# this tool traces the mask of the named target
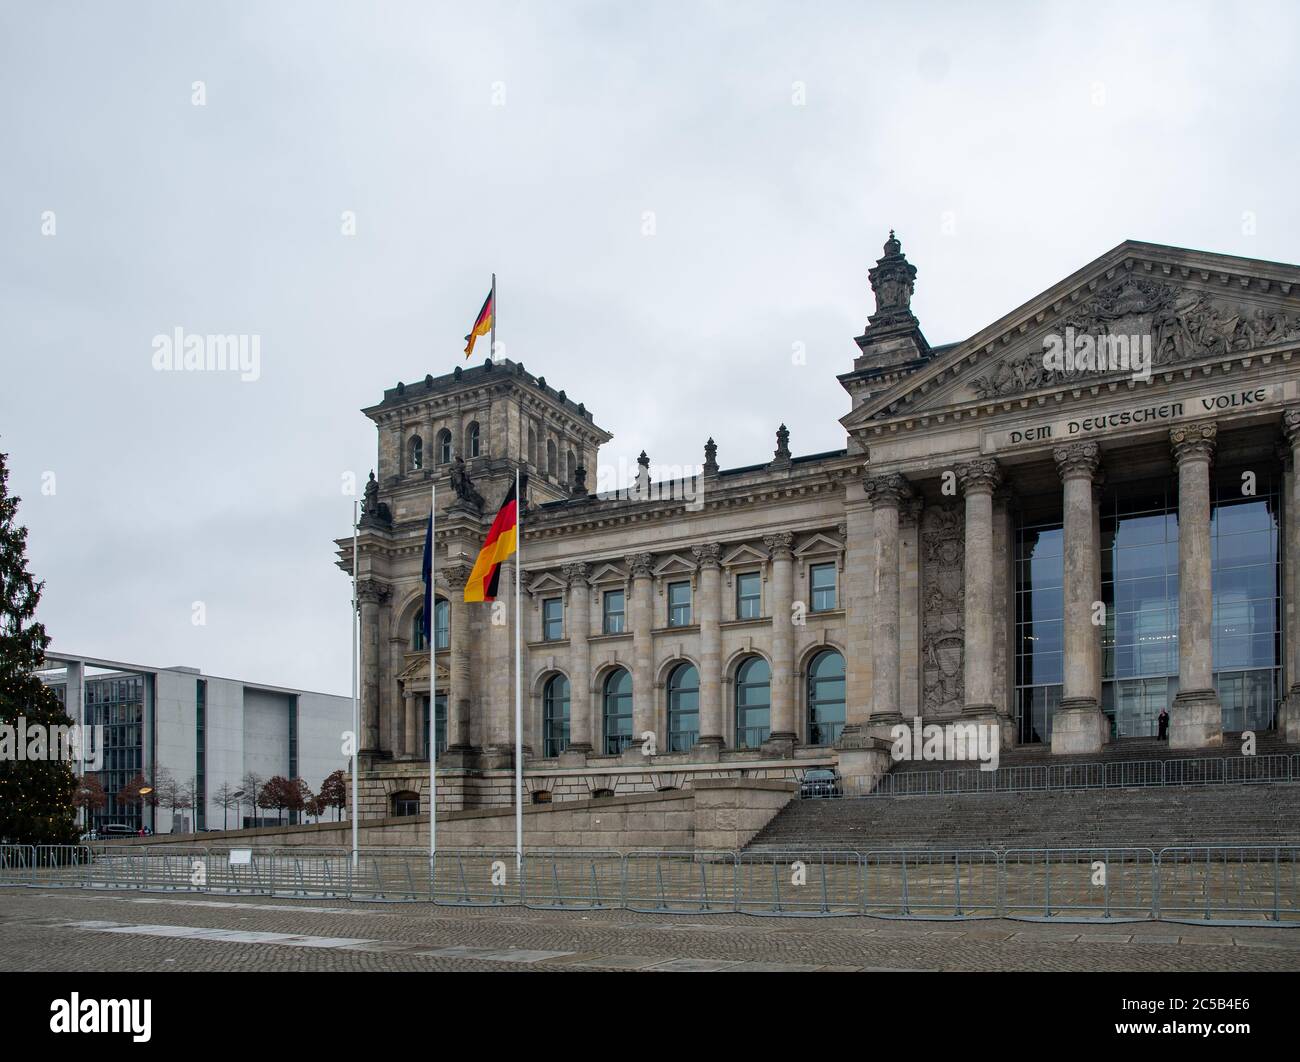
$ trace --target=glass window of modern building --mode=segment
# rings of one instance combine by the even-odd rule
[[[836,581],[836,567],[834,563],[811,565],[809,572],[809,579],[811,594],[811,609],[814,613],[834,610],[837,606]]]
[[[631,743],[633,722],[632,709],[632,675],[625,669],[619,668],[611,673],[605,680],[603,687],[603,704],[602,719],[605,753],[611,755],[619,753]]]
[[[668,625],[672,627],[686,626],[691,623],[691,587],[689,581],[673,582],[668,585]]]
[[[770,667],[763,657],[751,656],[742,661],[736,671],[735,692],[736,748],[758,748],[770,735]]]
[[[685,752],[694,747],[699,737],[699,676],[695,666],[684,662],[673,669],[668,681],[668,724],[669,752]]]
[[[825,650],[815,656],[808,669],[807,703],[808,707],[808,744],[813,745],[832,745],[839,739],[846,720],[846,695],[845,664],[843,656],[835,650]]]
[[[620,634],[625,632],[625,590],[611,590],[605,592],[603,596],[603,633],[608,634]]]
[[[563,639],[563,598],[556,597],[542,600],[543,639],[550,641]]]
[[[761,617],[761,581],[759,572],[747,572],[736,575],[736,613],[737,619],[755,619]]]
[[[116,677],[87,679],[85,685],[87,723],[98,728],[103,750],[103,766],[99,779],[108,797],[106,807],[93,813],[90,825],[97,830],[108,824],[125,824],[136,830],[144,825],[142,804],[118,800],[117,794],[144,769],[144,682],[142,676]]]
[[[545,684],[543,698],[543,755],[547,757],[556,757],[568,747],[570,735],[570,682],[564,675],[554,675]]]
[[[1017,530],[1016,541],[1015,706],[1019,743],[1033,743],[1050,741],[1050,721],[1060,700],[1063,675],[1064,559],[1062,522],[1057,521],[1024,525]]]

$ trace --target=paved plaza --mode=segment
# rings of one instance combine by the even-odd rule
[[[695,916],[431,906],[427,904],[359,903],[31,888],[0,889],[0,969],[8,971],[150,971],[163,970],[406,971],[645,970],[649,971],[1066,970],[1095,971],[1300,971],[1300,928],[1202,926],[1163,922],[1073,924],[994,920],[954,922],[840,918],[759,917],[729,914]]]

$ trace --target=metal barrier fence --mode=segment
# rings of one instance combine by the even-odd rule
[[[908,850],[832,850],[796,848],[762,851],[696,851],[532,850],[518,863],[513,849],[443,849],[431,860],[426,850],[382,849],[363,852],[355,866],[350,851],[339,849],[210,849],[151,846],[0,846],[0,886],[53,887],[332,899],[363,902],[418,902],[462,906],[634,911],[675,914],[734,913],[768,916],[865,916],[902,919],[997,918],[1076,921],[1170,920],[1243,924],[1300,925],[1300,849],[1300,845],[1215,847]]]
[[[1265,755],[1013,766],[985,772],[977,767],[884,774],[870,791],[844,793],[847,798],[954,795],[1054,790],[1290,782],[1300,780],[1300,754],[1269,754]]]

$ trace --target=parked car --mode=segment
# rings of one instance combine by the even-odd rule
[[[800,787],[800,798],[822,798],[839,797],[843,795],[842,783],[839,774],[833,769],[809,769],[804,774]]]
[[[133,836],[138,834],[137,829],[127,824],[111,823],[103,826],[101,833],[105,838],[112,837]]]

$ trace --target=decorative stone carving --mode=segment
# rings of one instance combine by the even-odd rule
[[[455,594],[461,594],[468,582],[473,570],[472,566],[466,563],[455,562],[443,565],[439,570],[439,575],[444,579],[449,590]]]
[[[1283,411],[1282,424],[1283,432],[1287,439],[1293,442],[1300,434],[1300,408],[1289,408]]]
[[[948,505],[926,510],[921,520],[923,685],[922,694],[922,715],[959,716],[964,704],[964,515],[962,507]]]
[[[909,483],[901,473],[888,473],[878,476],[864,476],[863,487],[868,500],[873,506],[886,505],[897,505],[904,499],[910,497],[912,493]]]
[[[998,488],[1001,482],[1001,469],[996,460],[980,458],[959,465],[956,470],[959,483],[964,494],[982,491],[991,493]]]
[[[701,568],[720,568],[721,562],[722,548],[719,543],[706,543],[690,547],[697,564]]]
[[[365,525],[376,525],[384,527],[391,527],[392,519],[388,504],[380,501],[378,496],[379,488],[373,469],[369,475],[368,481],[364,489],[360,524]]]
[[[625,558],[625,564],[631,577],[652,577],[652,554],[648,552],[629,554]]]
[[[913,292],[917,269],[907,261],[901,250],[901,244],[892,229],[883,249],[884,255],[869,272],[869,280],[876,300],[876,313],[869,318],[871,326],[878,326],[902,323],[913,325],[917,322],[910,309],[910,302]]]
[[[564,565],[562,569],[566,583],[571,587],[583,583],[589,583],[590,566],[582,562],[578,562]]]
[[[774,452],[773,464],[789,464],[791,457],[791,452],[789,446],[789,430],[783,422],[776,433],[777,446]]]
[[[358,601],[364,604],[378,604],[387,600],[391,592],[391,588],[386,584],[374,579],[366,578],[359,581],[357,587],[357,595]]]
[[[1240,353],[1300,338],[1300,313],[1258,307],[1146,277],[1128,274],[1102,289],[1084,305],[1051,324],[1042,334],[1063,334],[1070,327],[1078,334],[1102,334],[1149,337],[1154,367],[1210,356]],[[1094,378],[1100,374],[1094,369],[1049,369],[1044,363],[1042,345],[1033,344],[1004,358],[971,381],[978,398],[993,398],[1060,384],[1083,377]]]
[[[915,526],[919,523],[924,507],[924,500],[917,495],[901,500],[899,507],[900,515],[900,526]]]
[[[1093,476],[1099,467],[1100,453],[1098,444],[1094,442],[1078,442],[1055,448],[1052,453],[1062,480],[1077,475]]]
[[[705,455],[703,470],[706,475],[717,474],[719,467],[716,459],[717,455],[717,445],[711,436],[706,442],[704,449]]]
[[[784,558],[792,556],[793,534],[789,532],[781,532],[764,536],[764,543],[770,554],[774,559],[779,557]]]
[[[1216,443],[1217,425],[1212,422],[1199,422],[1191,424],[1180,425],[1170,430],[1170,440],[1175,455],[1180,464],[1184,459],[1197,458],[1212,459]]]
[[[450,473],[450,482],[457,499],[455,506],[461,508],[467,508],[480,513],[484,502],[483,497],[474,487],[462,455],[458,452],[455,457]]]
[[[584,466],[580,464],[573,469],[573,481],[571,489],[571,496],[575,498],[584,499],[588,496],[586,481],[586,470]]]

